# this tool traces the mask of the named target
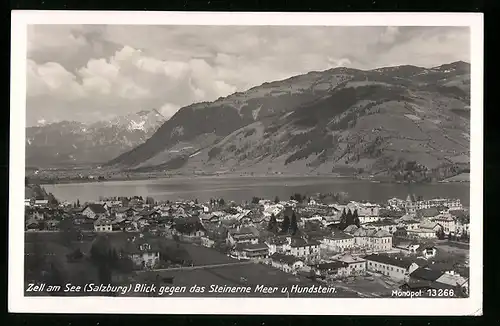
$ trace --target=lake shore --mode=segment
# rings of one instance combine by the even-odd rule
[[[313,174],[271,173],[260,174],[244,173],[231,173],[209,174],[172,174],[168,175],[162,174],[150,174],[134,173],[125,175],[116,175],[105,178],[93,177],[95,178],[76,178],[72,177],[62,178],[38,177],[34,176],[28,177],[41,185],[74,184],[131,181],[161,180],[168,179],[177,179],[181,180],[192,179],[207,179],[216,178],[220,179],[249,178],[301,178],[305,177],[310,178],[334,178],[365,181],[374,183],[395,184],[424,184],[447,183],[470,183],[470,180],[449,178],[441,181],[425,182],[403,182],[389,179],[388,177],[383,178],[362,176],[344,175],[334,173],[326,174]]]

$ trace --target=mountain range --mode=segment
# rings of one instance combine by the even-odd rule
[[[106,162],[131,149],[145,142],[166,119],[156,110],[149,110],[145,110],[135,113],[117,117],[109,121],[101,121],[89,124],[72,121],[64,121],[38,125],[26,128],[26,162],[27,166],[46,167],[57,167],[67,165],[92,164]]]
[[[131,171],[161,171],[185,173],[215,173],[232,172],[277,173],[356,174],[418,180],[441,179],[466,171],[469,167],[470,153],[470,64],[461,61],[430,68],[407,65],[382,68],[367,71],[341,67],[323,71],[316,71],[284,80],[266,83],[243,92],[238,92],[212,102],[196,103],[182,108],[143,143],[111,160],[105,165],[110,168]]]

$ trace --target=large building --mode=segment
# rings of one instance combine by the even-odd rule
[[[355,239],[353,236],[343,232],[332,232],[332,234],[324,237],[321,241],[321,247],[329,251],[336,252],[342,252],[350,250],[355,246]]]
[[[463,208],[463,207],[459,199],[438,198],[427,200],[417,200],[412,196],[409,195],[406,200],[404,205],[407,213],[414,213],[419,210],[438,207],[446,207],[451,210],[458,210]]]
[[[410,274],[419,267],[416,263],[406,259],[393,257],[387,255],[381,254],[373,254],[363,258],[366,260],[366,267],[368,271],[380,273],[389,277],[397,281],[408,281]]]

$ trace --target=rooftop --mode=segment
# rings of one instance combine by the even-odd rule
[[[413,271],[410,275],[410,277],[414,279],[428,281],[435,281],[440,278],[443,274],[441,271],[434,270],[426,267],[421,267]]]
[[[407,269],[411,266],[412,262],[409,260],[401,258],[391,257],[387,255],[381,254],[374,254],[364,257],[364,259],[368,261],[372,261],[398,267]]]
[[[291,255],[287,255],[278,253],[274,253],[270,258],[274,261],[280,262],[283,263],[292,264],[299,261],[301,260],[296,257]]]
[[[85,207],[88,208],[93,212],[97,214],[101,214],[106,213],[106,210],[103,205],[97,204],[89,204]]]

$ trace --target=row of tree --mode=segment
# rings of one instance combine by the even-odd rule
[[[225,204],[225,200],[223,198],[217,199],[213,199],[211,198],[209,202],[211,206],[224,206]],[[197,200],[195,200],[195,203],[197,203]]]
[[[293,211],[291,218],[287,215],[285,215],[283,220],[281,224],[278,223],[275,215],[273,214],[272,214],[268,223],[268,231],[270,231],[276,234],[280,233],[283,234],[289,234],[293,235],[297,234],[298,230],[298,223],[296,214]]]
[[[446,239],[450,241],[459,241],[468,242],[470,238],[470,236],[468,232],[462,232],[460,236],[456,235],[452,233],[445,234],[442,228],[440,228],[436,233],[437,238],[440,240],[444,240]]]
[[[351,225],[355,225],[360,228],[360,220],[359,218],[357,209],[353,211],[352,213],[350,209],[344,209],[341,216],[340,221],[339,228],[342,230]]]

